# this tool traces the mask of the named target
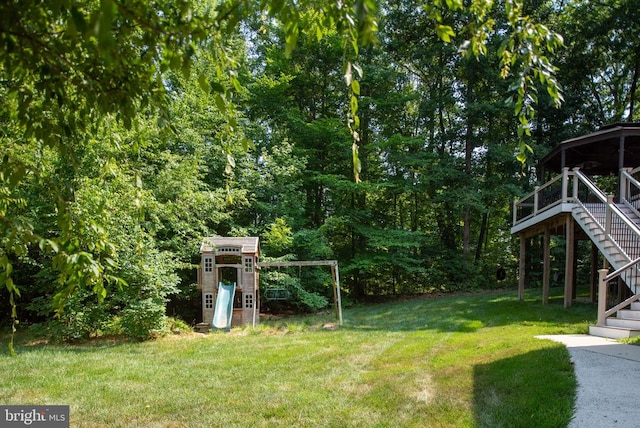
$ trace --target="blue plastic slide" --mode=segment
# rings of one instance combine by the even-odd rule
[[[223,329],[230,329],[231,325],[233,309],[233,304],[236,286],[235,283],[231,284],[225,284],[221,282],[219,284],[212,324],[214,328]]]

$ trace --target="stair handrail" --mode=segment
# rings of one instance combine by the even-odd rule
[[[636,267],[636,265],[640,264],[640,258],[639,258],[630,262],[609,274],[608,269],[602,269],[598,270],[599,274],[598,297],[598,310],[597,325],[604,326],[607,318],[611,316],[618,311],[639,300],[640,300],[640,293],[634,295],[621,302],[609,309],[606,309],[608,288],[607,285],[610,281],[619,277],[627,270]]]
[[[635,242],[640,242],[640,228],[627,217],[613,202],[613,197],[605,195],[588,177],[578,170],[574,170],[576,183],[574,181],[574,195],[576,200],[583,208],[588,215],[600,226],[611,243],[613,243],[626,257],[630,261],[618,269],[610,273],[608,269],[599,269],[598,307],[598,313],[597,324],[601,326],[605,325],[606,319],[621,309],[640,299],[640,293],[636,294],[612,307],[607,310],[607,297],[608,289],[607,284],[612,280],[620,277],[627,271],[632,269],[636,272],[630,277],[637,278],[637,266],[640,262],[640,257],[632,258],[629,253],[631,252],[629,248],[623,249],[616,238],[612,234],[612,224],[614,215],[635,237]],[[596,196],[606,206],[605,222],[603,226],[585,204],[580,200],[578,192],[578,181],[582,182],[588,189],[590,193]]]
[[[620,244],[620,236],[613,237],[611,227],[614,218],[624,225],[627,232],[622,240],[636,243],[640,242],[640,228],[627,217],[613,202],[613,197],[605,195],[586,175],[577,168],[573,170],[575,179],[574,186],[574,199],[585,211],[601,228],[610,242],[616,246],[627,259],[628,261],[632,261],[640,256],[640,247],[628,247],[624,248]],[[605,225],[600,221],[585,204],[580,198],[578,190],[578,181],[586,186],[590,193],[594,195],[605,206]]]

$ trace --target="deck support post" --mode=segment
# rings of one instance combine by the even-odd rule
[[[550,276],[550,248],[551,232],[549,227],[545,227],[544,233],[543,250],[543,285],[542,298],[543,304],[547,304],[549,298]]]
[[[571,214],[567,214],[565,222],[566,238],[566,249],[565,272],[564,299],[564,307],[567,308],[571,306],[572,302],[574,275],[574,262],[573,262],[575,254],[575,228],[573,219]]]
[[[526,239],[524,233],[519,233],[520,243],[519,271],[518,296],[518,298],[521,302],[524,298],[525,281],[526,257]]]

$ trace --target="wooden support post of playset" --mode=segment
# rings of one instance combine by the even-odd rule
[[[339,321],[339,325],[343,324],[342,310],[341,303],[341,297],[339,283],[339,274],[338,265],[336,261],[335,265],[331,264],[331,270],[333,286],[334,298],[334,304],[337,317]]]

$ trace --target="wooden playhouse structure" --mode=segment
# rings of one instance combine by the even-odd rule
[[[200,246],[201,263],[198,269],[198,288],[202,294],[202,322],[196,326],[196,330],[205,332],[211,328],[228,329],[232,326],[250,324],[254,326],[259,322],[260,304],[259,270],[263,268],[329,266],[331,270],[335,313],[340,326],[343,320],[342,315],[338,262],[334,260],[306,261],[285,261],[259,262],[260,248],[258,237],[205,237]],[[265,299],[279,299],[283,290],[267,290],[265,292]]]
[[[208,237],[203,239],[200,250],[201,254],[201,265],[198,271],[198,287],[202,293],[202,305],[203,323],[199,325],[198,329],[207,329],[212,326],[218,328],[228,328],[232,325],[250,324],[255,325],[259,320],[259,293],[257,264],[260,253],[259,238],[255,237]]]

